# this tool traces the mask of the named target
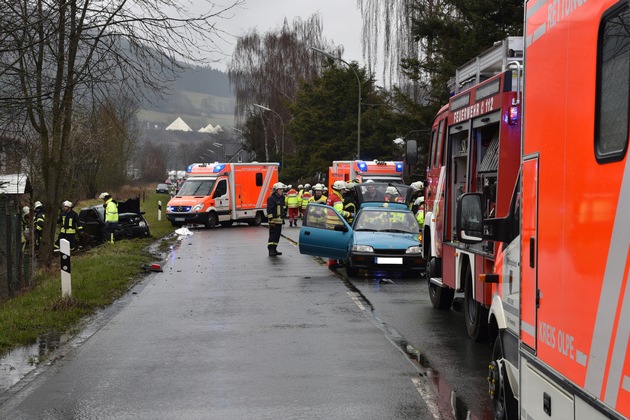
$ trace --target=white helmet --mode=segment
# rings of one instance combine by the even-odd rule
[[[274,184],[272,188],[274,192],[275,191],[279,189],[286,189],[287,187],[287,186],[280,182],[278,182]]]
[[[340,190],[344,189],[346,185],[345,181],[340,180],[333,182],[332,188],[335,190]]]
[[[43,205],[40,201],[36,201],[34,204],[34,209],[39,209],[37,208],[43,207]]]
[[[317,184],[313,187],[313,191],[323,191],[323,187],[322,185],[318,183],[319,184]]]
[[[366,183],[373,183],[375,182],[371,179],[369,179],[364,182]]]
[[[352,188],[356,185],[354,182],[350,181],[351,182],[346,182],[345,187],[344,189],[349,191],[353,189]]]
[[[29,214],[30,210],[31,209],[27,206],[24,206],[22,209],[22,214],[25,215]]]
[[[311,189],[311,185],[307,183],[307,184],[304,185],[304,189],[306,190],[310,190]]]
[[[299,184],[298,187],[298,189],[302,189],[305,187],[301,184]]]
[[[392,186],[388,186],[386,189],[386,194],[395,195],[399,195],[399,194],[396,188]]]
[[[64,207],[68,207],[71,208],[73,207],[73,203],[67,200],[62,203],[63,208]]]
[[[414,203],[415,205],[419,205],[424,203],[424,198],[425,197],[421,196],[417,198]]]
[[[411,182],[410,187],[414,190],[421,190],[425,187],[424,186],[422,181],[416,181],[412,183]]]
[[[99,195],[99,199],[104,199],[109,196],[110,196],[110,194],[106,192],[104,192]]]

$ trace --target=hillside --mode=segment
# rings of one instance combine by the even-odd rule
[[[234,116],[233,116],[235,101],[229,85],[227,74],[215,69],[204,67],[184,71],[170,88],[169,94],[162,98],[155,98],[148,100],[142,105],[138,115],[138,119],[142,127],[153,129],[163,129],[173,122],[176,118],[180,117],[195,131],[210,124],[225,126],[234,126]]]

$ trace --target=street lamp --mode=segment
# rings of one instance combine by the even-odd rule
[[[225,145],[221,143],[215,142],[212,144],[214,147],[221,148],[222,150],[222,157],[221,161],[224,162],[226,158],[225,149]]]
[[[285,134],[284,123],[283,119],[280,114],[272,109],[262,105],[258,104],[253,104],[253,106],[257,107],[266,111],[269,111],[277,115],[281,122],[282,131],[281,148],[281,163],[280,167],[282,171],[284,168],[283,160],[284,158],[284,152]]]
[[[340,61],[347,65],[354,73],[356,77],[358,86],[358,95],[357,118],[357,159],[360,159],[360,150],[361,128],[361,84],[359,76],[356,70],[347,62],[340,57],[335,56],[323,50],[311,46],[310,48],[314,51],[322,54],[331,59]]]

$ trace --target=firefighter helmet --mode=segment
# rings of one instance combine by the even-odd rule
[[[62,203],[63,208],[64,207],[68,207],[71,208],[73,207],[73,203],[67,200]]]
[[[273,191],[275,191],[279,189],[286,189],[287,187],[287,186],[280,182],[278,182],[274,184],[272,188],[273,188]]]
[[[323,191],[323,187],[322,185],[318,183],[319,184],[317,184],[313,187],[313,191]]]
[[[396,188],[392,186],[388,186],[386,189],[386,194],[395,195],[399,195],[399,194]]]
[[[304,188],[305,187],[301,184],[299,184],[298,186],[298,190],[299,188],[300,190]]]
[[[27,206],[25,206],[22,208],[22,212],[24,216],[25,215],[29,214],[30,210],[31,209]]]
[[[307,184],[304,185],[304,189],[306,190],[310,190],[311,189],[311,185],[307,183]]]
[[[105,198],[110,197],[110,194],[106,192],[104,192],[99,195],[99,199],[107,199]]]
[[[348,191],[352,190],[352,189],[356,184],[354,182],[350,181],[351,182],[347,182],[345,186],[345,190],[349,190]]]
[[[345,181],[340,180],[333,182],[332,188],[335,190],[340,190],[344,189],[346,185]]]
[[[412,183],[411,182],[410,187],[415,191],[422,190],[424,187],[423,182],[421,181],[416,181]]]
[[[34,204],[34,209],[37,209],[43,207],[43,205],[40,201],[36,201]]]

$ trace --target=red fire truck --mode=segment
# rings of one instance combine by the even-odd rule
[[[474,245],[463,244],[455,231],[455,220],[458,209],[458,198],[465,192],[478,192],[482,194],[484,205],[484,217],[501,217],[507,214],[519,171],[520,161],[521,134],[519,97],[521,80],[519,72],[522,63],[523,37],[511,37],[499,43],[459,69],[450,86],[454,94],[447,105],[440,110],[432,126],[425,190],[425,223],[423,233],[423,250],[426,261],[430,298],[434,308],[450,309],[454,301],[463,306],[468,334],[477,341],[486,337],[488,312],[491,303],[492,286],[479,280],[479,274],[491,272],[495,263],[496,247],[489,241]]]
[[[630,160],[627,156],[630,112],[630,3],[626,0],[573,1],[541,0],[526,3],[522,152],[520,175],[506,213],[489,214],[483,191],[467,192],[458,201],[454,235],[464,247],[478,248],[488,243],[495,243],[495,264],[479,277],[492,289],[487,329],[494,344],[488,379],[496,417],[511,419],[630,419],[630,216]]]

